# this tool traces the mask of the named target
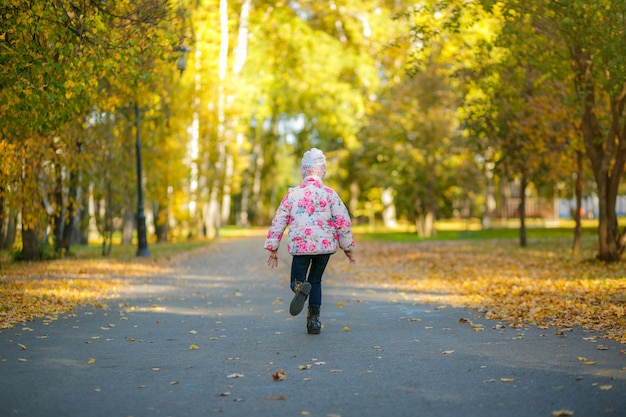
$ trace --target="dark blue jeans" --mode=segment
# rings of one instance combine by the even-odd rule
[[[323,274],[331,255],[332,254],[321,254],[319,255],[294,255],[292,260],[291,273],[291,287],[293,291],[296,281],[304,281],[308,279],[311,285],[311,291],[309,297],[309,306],[321,306],[322,296],[322,290],[321,283]]]

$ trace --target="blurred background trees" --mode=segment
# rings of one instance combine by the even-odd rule
[[[68,254],[72,244],[101,241],[105,255],[116,235],[124,242],[136,241],[138,220],[137,143],[140,136],[142,185],[149,242],[162,242],[193,237],[216,237],[224,225],[266,226],[285,190],[300,182],[298,164],[303,152],[315,145],[328,155],[327,183],[339,190],[357,223],[406,228],[426,237],[435,235],[437,219],[477,220],[483,228],[498,220],[519,219],[521,245],[525,245],[526,219],[539,217],[546,222],[572,216],[580,229],[581,216],[594,216],[598,225],[598,258],[609,262],[619,259],[626,243],[617,219],[626,213],[623,182],[626,159],[626,63],[623,18],[626,6],[619,0],[585,2],[461,0],[420,2],[373,0],[316,1],[206,0],[27,1],[7,0],[0,6],[0,121],[0,247],[17,247],[22,259],[36,260],[49,253]]]

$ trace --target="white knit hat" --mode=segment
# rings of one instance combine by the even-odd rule
[[[316,175],[323,179],[326,172],[326,158],[323,152],[315,147],[304,153],[302,160],[301,167],[301,173],[303,178],[312,175]]]

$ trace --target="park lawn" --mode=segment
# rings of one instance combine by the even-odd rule
[[[594,234],[584,233],[582,256],[574,257],[571,253],[572,237],[553,237],[555,230],[530,230],[527,248],[520,248],[518,237],[493,238],[494,234],[506,233],[502,231],[490,231],[480,238],[478,231],[472,238],[449,240],[422,240],[404,235],[394,239],[392,234],[374,235],[363,235],[357,245],[356,265],[348,266],[341,262],[331,263],[336,272],[363,286],[383,286],[403,293],[406,300],[411,300],[415,303],[472,308],[480,312],[487,318],[500,320],[513,328],[531,325],[553,327],[561,334],[577,326],[596,331],[606,337],[626,344],[626,260],[608,265],[594,259],[596,238]]]

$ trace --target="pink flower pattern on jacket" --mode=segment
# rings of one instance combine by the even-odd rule
[[[343,250],[353,250],[354,244],[351,228],[351,220],[345,204],[334,190],[324,185],[318,177],[310,176],[305,178],[299,186],[290,188],[280,203],[265,240],[264,248],[270,250],[278,249],[286,228],[289,228],[287,241],[288,251],[291,255],[318,254],[335,253],[339,248]]]

